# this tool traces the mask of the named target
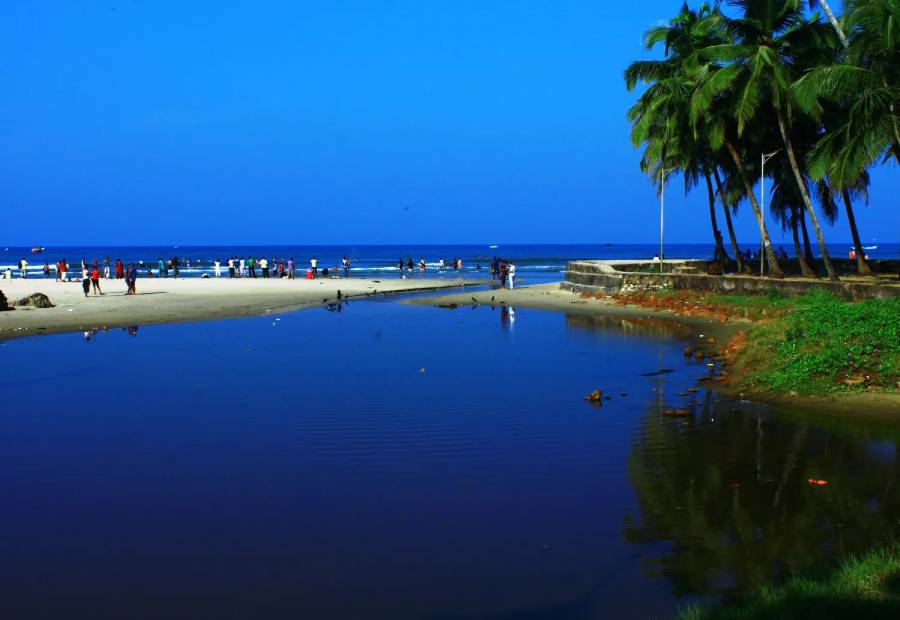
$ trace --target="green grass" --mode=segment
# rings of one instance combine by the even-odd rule
[[[732,604],[718,607],[689,607],[678,615],[679,620],[746,620],[780,618],[813,619],[865,619],[900,618],[900,545],[894,544],[872,551],[862,556],[850,558],[835,571],[794,577],[780,586],[765,586]]]
[[[749,381],[759,388],[779,392],[817,393],[860,390],[872,386],[893,392],[900,377],[900,299],[847,302],[822,293],[814,293],[797,298],[768,300],[762,297],[757,303],[768,304],[776,318],[753,329],[746,355]]]

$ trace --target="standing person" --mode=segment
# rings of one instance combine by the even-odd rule
[[[126,295],[136,295],[136,288],[137,270],[134,264],[129,263],[127,270],[126,278],[127,290]]]
[[[514,281],[516,273],[516,268],[513,262],[509,261],[507,269],[508,275],[508,287],[510,290],[514,289]]]
[[[411,276],[413,275],[414,265],[412,260],[410,256],[408,256],[406,266],[409,271]]]
[[[226,263],[229,273],[229,277],[233,279],[234,277],[234,261],[233,257],[231,257],[227,259]]]
[[[419,269],[423,276],[426,270],[426,263],[424,257],[420,257],[419,265]]]
[[[401,278],[403,277],[404,273],[405,264],[402,258],[400,258],[398,262],[398,266],[400,273]]]
[[[20,277],[24,279],[27,278],[27,270],[28,262],[23,258],[19,261]]]
[[[91,284],[90,272],[86,264],[82,263],[82,286],[85,297],[88,297],[89,295]]]
[[[120,258],[117,258],[115,264],[115,275],[116,279],[122,279],[124,276],[124,267]]]
[[[219,260],[220,259],[215,259],[214,262],[214,273],[216,278],[222,277],[221,276],[221,264]]]
[[[262,278],[269,278],[269,267],[267,259],[264,257],[260,259],[260,266],[262,270]]]
[[[351,264],[352,260],[348,257],[345,261],[344,268],[344,275],[345,279],[350,277],[350,272]]]
[[[498,271],[498,275],[500,283],[501,288],[506,288],[508,270],[507,264],[502,258],[499,262]]]
[[[178,279],[180,272],[180,267],[181,263],[179,257],[175,256],[172,261],[173,267],[173,272],[174,278]]]
[[[442,256],[439,260],[439,271],[442,272],[445,270],[446,266],[445,267],[445,262],[443,257]]]
[[[238,277],[243,277],[245,272],[245,266],[246,262],[244,258],[240,258],[238,262],[238,266],[239,268],[237,273]]]
[[[165,261],[160,257],[158,260],[158,273],[159,277],[168,277],[168,270]]]
[[[104,278],[106,279],[110,279],[110,264],[111,259],[110,256],[106,256],[104,260]]]
[[[45,279],[50,277],[50,267],[49,265],[46,261],[43,267],[43,271]]]
[[[67,277],[67,273],[68,267],[65,258],[62,258],[57,264],[57,281],[66,281]]]
[[[313,277],[314,279],[318,274],[318,261],[316,257],[315,256],[311,258],[310,263],[310,267],[312,271]]]
[[[288,279],[294,279],[295,275],[295,265],[293,257],[290,257],[287,263],[287,275]]]
[[[101,273],[98,265],[94,265],[91,271],[90,278],[94,293],[97,294],[103,295],[100,286],[99,282]]]

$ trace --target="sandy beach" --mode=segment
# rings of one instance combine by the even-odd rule
[[[201,278],[138,279],[136,296],[125,296],[125,280],[101,280],[104,295],[84,297],[80,281],[56,282],[51,279],[0,280],[0,288],[10,303],[34,293],[45,293],[56,307],[39,309],[26,307],[0,313],[0,340],[35,335],[85,330],[100,327],[113,327],[208,320],[257,315],[336,302],[339,290],[342,298],[364,298],[376,295],[446,289],[474,285],[478,281],[458,279],[306,279]]]

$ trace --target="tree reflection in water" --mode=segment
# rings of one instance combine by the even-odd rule
[[[649,407],[634,440],[629,461],[629,474],[638,499],[640,513],[626,518],[623,532],[627,540],[637,543],[671,542],[671,551],[646,563],[647,574],[671,578],[676,594],[728,595],[753,585],[784,578],[787,574],[827,561],[839,561],[849,553],[860,552],[897,532],[900,513],[900,493],[895,484],[898,467],[896,443],[846,436],[759,406],[746,406],[719,398],[709,390],[693,395],[693,417],[663,417],[655,404]],[[810,479],[827,481],[827,485],[810,484]]]

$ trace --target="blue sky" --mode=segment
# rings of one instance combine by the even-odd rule
[[[646,28],[678,11],[678,0],[613,3],[575,0],[247,2],[32,1],[6,0],[0,5],[0,133],[0,207],[3,213],[0,244],[288,243],[649,242],[658,238],[658,202],[630,144],[625,113],[636,96],[625,89],[620,75],[629,61],[646,56],[639,39]],[[870,206],[859,208],[858,223],[866,240],[897,241],[897,167],[876,171]],[[675,243],[709,240],[704,191],[685,199],[679,180],[667,192],[667,238]],[[748,211],[737,218],[740,239],[756,238]],[[844,222],[826,232],[831,242],[850,239]]]

